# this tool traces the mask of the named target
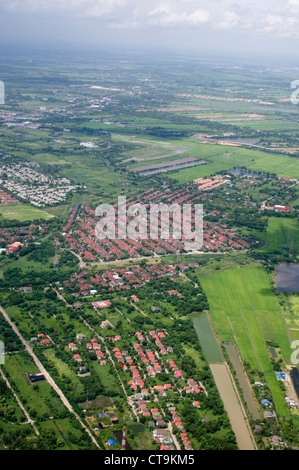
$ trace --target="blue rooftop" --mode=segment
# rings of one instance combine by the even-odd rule
[[[116,445],[117,444],[113,439],[109,439],[108,442],[109,445]]]
[[[268,400],[266,399],[262,399],[264,400],[261,400],[261,404],[266,404],[270,405],[272,403]]]
[[[277,378],[281,378],[285,379],[285,374],[281,372],[280,372],[278,373],[277,374]]]

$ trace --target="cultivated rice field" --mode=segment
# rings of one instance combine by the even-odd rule
[[[280,253],[285,249],[289,250],[293,252],[299,252],[299,225],[298,220],[294,219],[284,218],[270,217],[268,224],[266,238],[266,246],[262,251],[266,253]]]
[[[278,343],[285,361],[290,362],[291,351],[290,340],[282,314],[270,287],[268,276],[262,267],[257,266],[233,269],[216,274],[204,276],[199,278],[201,284],[209,300],[211,315],[220,338],[224,342],[237,342],[242,358],[249,363],[253,370],[262,370],[270,389],[279,414],[283,416],[288,414],[284,401],[283,393],[281,391],[274,372],[271,363],[266,347],[265,341],[274,341]]]

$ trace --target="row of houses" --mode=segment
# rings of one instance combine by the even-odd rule
[[[188,265],[181,263],[174,265],[170,265],[146,266],[144,269],[139,266],[133,266],[129,268],[119,268],[111,270],[102,271],[101,275],[97,274],[92,275],[86,270],[77,275],[73,275],[68,281],[63,281],[63,286],[69,290],[75,297],[94,295],[106,292],[112,292],[115,290],[128,290],[132,288],[139,288],[140,286],[157,278],[170,277],[176,275],[176,268],[178,267],[180,271],[185,271],[191,267],[198,267],[198,263],[191,263]],[[102,301],[98,302],[94,302],[93,306],[97,308],[104,308],[110,305]],[[139,300],[136,295],[132,295],[131,299],[135,304]]]
[[[71,226],[69,223],[64,230],[65,243],[67,247],[81,256],[87,261],[93,261],[99,259],[107,261],[112,260],[132,258],[137,258],[141,256],[147,256],[155,253],[160,255],[169,253],[182,252],[187,251],[183,240],[180,240],[170,237],[166,241],[160,238],[154,239],[151,237],[141,240],[135,240],[127,238],[126,240],[114,239],[107,239],[101,240],[96,237],[96,232],[95,228],[98,221],[95,215],[95,211],[88,206],[81,208],[80,213],[77,217],[74,229],[70,230]],[[191,226],[195,229],[195,210],[191,203],[195,203],[198,198],[198,193],[182,189],[171,193],[156,191],[148,191],[141,194],[136,199],[130,198],[126,200],[126,210],[133,204],[142,202],[146,208],[151,204],[155,203],[174,204],[178,205],[184,203],[192,206],[191,215]],[[204,225],[204,237],[203,250],[210,251],[250,248],[250,246],[246,241],[241,239],[235,232],[226,230],[225,226],[219,227],[207,221]],[[183,224],[183,214],[174,212],[173,217],[169,219],[170,234],[175,223]],[[156,222],[161,229],[166,228],[166,224],[159,217],[155,216],[151,213],[151,223]],[[114,208],[116,212],[116,221],[118,216],[117,209],[117,204]],[[130,218],[126,217],[126,222],[130,223]],[[145,229],[147,229],[147,221],[145,221]]]

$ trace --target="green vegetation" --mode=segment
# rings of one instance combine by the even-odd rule
[[[290,341],[281,311],[272,292],[266,272],[259,266],[231,270],[211,276],[200,277],[200,282],[206,294],[210,304],[211,314],[218,334],[223,342],[236,342],[243,360],[249,363],[252,369],[263,372],[272,394],[278,412],[282,417],[288,414],[280,388],[273,370],[270,358],[266,346],[267,342],[278,344],[285,361],[289,362],[291,354]]]
[[[183,450],[182,428],[186,431],[192,450],[236,450],[236,439],[209,366],[210,362],[229,362],[224,346],[228,343],[236,345],[250,382],[264,382],[264,388],[254,390],[260,411],[265,411],[259,402],[265,397],[272,401],[278,420],[263,418],[249,421],[259,449],[272,449],[272,435],[282,436],[287,448],[298,443],[298,410],[286,404],[285,396],[292,394],[286,384],[277,380],[275,372],[291,370],[291,341],[299,339],[299,295],[276,291],[273,279],[279,262],[298,262],[299,238],[298,212],[299,146],[298,114],[283,100],[289,92],[284,78],[297,79],[295,70],[285,64],[282,71],[264,64],[250,64],[248,60],[157,57],[114,55],[110,52],[101,55],[90,52],[85,57],[35,56],[33,64],[24,57],[1,57],[2,79],[9,84],[10,92],[0,123],[0,178],[1,182],[0,225],[0,304],[103,450],[109,439],[116,439],[119,450],[122,427],[126,425],[128,442],[133,450],[159,451],[160,445],[154,438],[153,429],[168,427],[177,412],[183,424],[172,424],[172,433]],[[0,368],[13,390],[0,378],[0,449],[71,450],[96,448],[88,435],[47,381],[31,382],[29,374],[39,372],[36,364],[4,317],[0,313],[0,339],[5,345],[5,364]],[[191,202],[204,204],[205,242],[201,254],[187,253],[171,241],[170,245],[147,250],[145,241],[133,253],[118,242],[94,244],[95,208],[101,203],[115,204],[120,194],[132,202]],[[130,170],[139,166],[169,161],[191,156],[206,161],[206,165],[144,177]],[[28,183],[33,194],[39,193],[42,201],[38,209],[20,184],[24,181],[15,168],[37,171]],[[72,185],[73,189],[56,202],[46,198],[56,186],[53,180]],[[208,191],[192,181],[202,177],[220,179],[226,182]],[[110,306],[103,308],[93,306],[92,302],[109,300]],[[193,380],[201,388],[198,394],[188,388]],[[162,422],[156,424],[152,409],[158,409]],[[286,212],[274,212],[274,205],[288,206]],[[5,198],[17,198],[21,203],[6,204]],[[242,393],[232,366],[231,371],[242,399]],[[145,415],[139,405],[143,400],[149,410]],[[15,242],[23,244],[14,253],[11,245]]]
[[[8,220],[17,220],[21,222],[27,221],[31,221],[40,219],[49,220],[53,218],[53,216],[45,211],[37,209],[31,206],[22,204],[16,204],[10,205],[2,205],[0,208],[1,215]]]
[[[298,253],[299,249],[299,224],[298,220],[294,219],[284,218],[270,217],[268,220],[267,234],[266,237],[266,247],[262,251],[268,254],[279,254],[285,252]]]

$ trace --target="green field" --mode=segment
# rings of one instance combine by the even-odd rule
[[[17,220],[21,222],[31,220],[41,219],[48,220],[53,218],[54,216],[49,214],[45,211],[37,209],[31,206],[22,204],[11,204],[6,205],[0,205],[0,213],[5,219],[12,220]]]
[[[81,384],[79,379],[75,372],[69,367],[67,363],[56,357],[55,352],[53,349],[47,349],[44,353],[48,360],[52,362],[56,369],[60,377],[68,378],[71,384],[70,387],[74,390],[75,390],[79,393],[81,393],[83,389],[83,385]]]
[[[24,406],[31,416],[37,419],[45,419],[54,414],[60,413],[64,408],[64,406],[57,395],[52,395],[52,389],[47,381],[38,382],[33,385],[28,378],[28,374],[39,372],[31,357],[27,353],[23,352],[10,356],[6,359],[4,371]]]
[[[268,223],[266,238],[266,247],[262,251],[266,253],[273,254],[278,254],[285,250],[293,252],[298,253],[299,249],[299,223],[297,219],[270,217]]]
[[[124,143],[132,145],[133,149],[123,152],[124,161],[131,159],[135,161],[144,162],[141,164],[158,163],[162,161],[171,160],[185,153],[192,149],[194,145],[190,144],[188,140],[177,141],[173,141],[169,139],[157,139],[146,136],[123,135],[113,134],[112,136],[113,140],[120,145]]]
[[[188,152],[188,155],[206,160],[209,164],[181,170],[170,174],[172,178],[177,179],[180,184],[192,181],[197,178],[209,176],[224,170],[227,170],[242,166],[254,171],[260,171],[272,173],[281,176],[299,178],[299,160],[291,157],[268,153],[256,150],[251,150],[238,147],[231,147],[219,145],[205,144],[197,144],[195,149]]]
[[[283,131],[298,130],[298,125],[294,123],[291,124],[286,122],[281,121],[269,120],[258,120],[254,119],[252,120],[234,121],[230,121],[230,119],[226,119],[226,122],[237,125],[241,127],[246,126],[251,128],[255,130],[264,131],[264,130],[269,131]]]
[[[278,412],[282,417],[288,414],[284,401],[284,398],[279,386],[266,349],[265,341],[275,341],[279,346],[285,361],[289,363],[291,354],[290,339],[279,307],[271,290],[268,277],[263,267],[256,266],[229,270],[217,274],[200,277],[200,282],[209,300],[211,314],[218,334],[223,342],[231,342],[236,341],[243,359],[248,362],[253,370],[262,370],[269,386]]]

